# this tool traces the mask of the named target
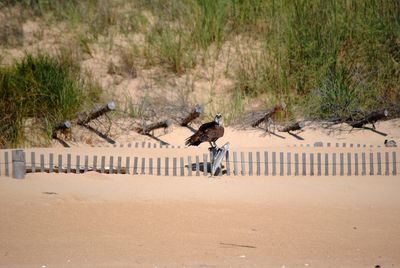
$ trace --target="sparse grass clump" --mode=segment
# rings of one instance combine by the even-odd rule
[[[3,147],[17,146],[22,144],[25,138],[24,127],[27,120],[29,120],[39,124],[45,132],[57,123],[74,118],[75,114],[81,109],[86,100],[87,95],[94,99],[100,91],[92,89],[87,92],[84,88],[91,88],[88,83],[81,79],[79,66],[67,61],[60,62],[56,59],[45,55],[33,56],[28,54],[21,61],[17,62],[12,66],[0,69],[0,111],[3,116],[0,119],[0,146]]]

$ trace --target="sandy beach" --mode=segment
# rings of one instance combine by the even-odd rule
[[[263,176],[182,177],[139,175],[112,175],[89,172],[85,174],[28,174],[23,181],[0,176],[0,267],[280,267],[377,267],[400,267],[400,213],[399,176],[281,176],[277,177]],[[289,136],[285,139],[265,135],[260,132],[229,131],[220,144],[226,140],[239,149],[256,148],[287,147],[296,143]],[[302,134],[306,141],[361,142],[380,146],[383,137],[367,130],[333,136],[329,136],[318,130],[308,129]],[[388,132],[388,137],[399,139],[398,121],[380,123],[379,130]],[[188,133],[185,129],[178,130],[161,137],[171,144],[179,145]],[[86,147],[80,145],[67,150],[101,151],[105,154],[112,152],[112,148]],[[153,149],[142,152],[158,156],[168,153],[168,149]],[[205,151],[207,146],[196,149],[173,149],[185,152]],[[132,141],[121,139],[121,145]],[[121,153],[126,154],[126,148],[121,148]],[[65,150],[59,147],[54,150]]]

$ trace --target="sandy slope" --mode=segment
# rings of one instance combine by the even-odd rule
[[[0,267],[253,267],[374,267],[379,264],[383,267],[400,267],[400,194],[400,176],[320,177],[233,177],[223,176],[222,178],[109,175],[90,172],[84,175],[66,174],[28,174],[24,181],[0,176]],[[305,140],[301,142],[312,144],[316,141],[356,143],[382,145],[384,138],[400,139],[399,119],[378,123],[379,130],[389,135],[383,136],[368,130],[352,132],[347,131],[328,135],[325,131],[309,128],[300,134]],[[240,149],[282,147],[300,143],[294,137],[284,134],[285,139],[274,136],[266,136],[260,131],[241,131],[229,130],[220,142],[230,141],[232,146]],[[183,128],[177,128],[160,138],[171,144],[180,145],[190,131]],[[108,155],[117,150],[125,155],[127,148],[90,148],[77,144],[68,151],[101,152]],[[165,149],[153,149],[142,152],[158,156],[173,152]],[[138,140],[136,136],[119,136],[118,142],[122,144]],[[198,149],[190,149],[203,152],[209,146],[205,145]]]

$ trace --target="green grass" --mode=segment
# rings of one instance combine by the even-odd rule
[[[29,120],[39,123],[45,132],[52,128],[56,123],[75,118],[76,113],[82,108],[89,98],[96,100],[101,92],[90,80],[84,80],[81,78],[79,66],[71,62],[59,60],[45,55],[33,56],[29,54],[10,67],[0,68],[0,111],[3,116],[0,120],[0,147],[14,147],[22,144],[25,139],[24,127]]]
[[[124,54],[125,65],[129,68],[147,68],[160,67],[179,76],[205,63],[204,57],[215,55],[214,61],[218,61],[218,52],[226,43],[240,40],[231,62],[230,69],[226,71],[235,83],[228,95],[233,99],[224,101],[237,105],[236,110],[241,112],[245,98],[249,103],[254,98],[267,95],[267,100],[284,100],[291,114],[312,119],[326,119],[349,116],[354,111],[368,111],[387,108],[394,115],[400,115],[400,2],[391,0],[329,0],[325,1],[311,0],[217,0],[135,0],[130,2],[115,0],[64,1],[30,0],[4,0],[0,9],[20,5],[24,9],[22,13],[42,17],[49,23],[60,21],[66,22],[72,32],[78,29],[80,51],[90,55],[92,51],[91,44],[99,40],[99,36],[112,36],[119,33],[125,34],[140,33],[146,36],[143,44],[131,44],[132,50]],[[272,107],[276,103],[265,104]]]

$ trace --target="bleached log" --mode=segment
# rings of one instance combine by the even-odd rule
[[[261,118],[257,120],[251,124],[252,127],[256,127],[261,124],[261,123],[265,121],[265,122],[275,114],[279,111],[285,109],[286,106],[285,103],[280,103],[273,108],[268,110],[265,115]]]
[[[181,125],[182,126],[186,126],[195,119],[198,118],[203,111],[203,107],[199,105],[196,105],[187,117],[182,120]]]
[[[150,133],[150,131],[161,128],[167,128],[171,125],[171,121],[169,120],[165,120],[161,121],[147,125],[148,126],[140,127],[136,128],[136,131],[141,134],[146,134]]]
[[[280,129],[277,129],[281,132],[288,132],[292,131],[301,130],[303,129],[305,125],[304,122],[294,122],[296,123],[292,123]]]
[[[115,110],[116,105],[115,104],[113,100],[105,105],[102,106],[95,109],[91,112],[84,118],[78,119],[77,123],[80,125],[85,125],[91,121],[111,111]]]
[[[363,119],[355,121],[347,122],[350,125],[354,128],[361,128],[365,125],[368,124],[372,124],[374,129],[375,129],[375,127],[374,123],[387,117],[389,113],[387,112],[389,111],[385,110],[383,111],[373,112],[365,116]]]

